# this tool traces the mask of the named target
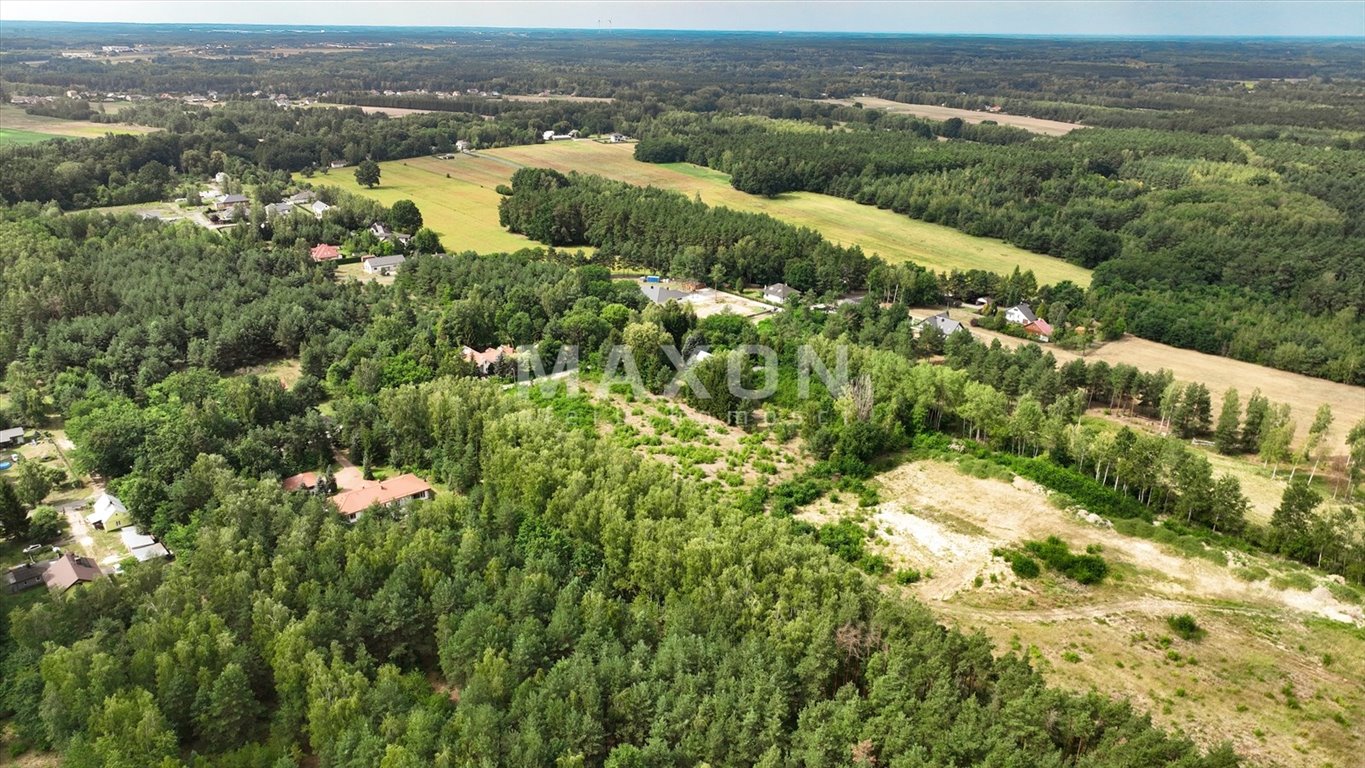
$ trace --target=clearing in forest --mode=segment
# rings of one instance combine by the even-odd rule
[[[939,121],[956,117],[968,123],[977,124],[988,121],[1019,128],[1043,135],[1060,136],[1085,126],[1079,124],[1011,114],[987,112],[933,105],[905,103],[874,97],[863,97],[849,99],[827,99],[829,103],[851,106],[856,102],[867,108],[877,109],[892,114],[904,114]]]
[[[986,633],[1000,647],[1025,654],[1055,684],[1080,690],[1095,689],[1149,711],[1162,726],[1178,728],[1209,747],[1229,738],[1243,755],[1287,766],[1350,765],[1361,746],[1357,729],[1365,698],[1358,682],[1365,674],[1365,621],[1357,590],[1339,585],[1324,575],[1271,558],[1228,551],[1226,565],[1186,555],[1156,542],[1120,534],[1102,520],[1052,504],[1044,488],[1019,477],[1010,481],[970,476],[951,463],[929,460],[904,464],[875,479],[882,503],[872,510],[821,499],[798,515],[816,525],[850,518],[876,530],[868,547],[890,559],[895,569],[917,568],[925,578],[907,589],[946,622]],[[1046,570],[1038,578],[1020,579],[993,550],[1057,535],[1078,552],[1092,545],[1108,563],[1111,574],[1101,585],[1086,587]],[[1206,633],[1199,639],[1184,640],[1166,624],[1168,616],[1191,614]]]
[[[770,199],[733,190],[728,175],[703,167],[682,163],[659,165],[634,160],[633,145],[577,140],[497,149],[457,155],[452,159],[420,158],[382,163],[381,186],[371,191],[357,187],[348,176],[342,185],[387,203],[407,196],[426,214],[428,207],[449,205],[449,198],[463,201],[465,213],[460,220],[430,224],[445,240],[448,248],[470,247],[484,252],[484,247],[463,246],[464,240],[494,242],[496,231],[510,238],[497,223],[495,186],[506,183],[518,168],[529,166],[599,175],[631,184],[660,187],[698,196],[707,204],[769,215],[794,225],[813,228],[835,243],[858,246],[891,262],[912,261],[937,271],[980,269],[1007,274],[1017,267],[1033,271],[1041,284],[1070,280],[1083,287],[1089,286],[1091,271],[1056,258],[1027,251],[995,239],[972,236],[944,226],[916,220],[903,215],[835,197],[811,193],[789,193]],[[401,194],[387,194],[398,185],[405,187]]]

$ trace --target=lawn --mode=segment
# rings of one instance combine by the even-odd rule
[[[706,168],[683,163],[659,165],[634,161],[631,145],[616,145],[587,141],[565,141],[545,144],[496,149],[446,160],[423,158],[383,163],[382,185],[374,190],[361,190],[347,174],[342,184],[386,203],[406,197],[418,204],[432,228],[442,235],[449,249],[503,250],[529,244],[528,240],[505,233],[497,224],[495,186],[506,182],[518,167],[533,166],[596,174],[633,184],[657,186],[699,196],[708,204],[767,214],[790,223],[815,229],[831,240],[846,245],[860,245],[868,254],[877,254],[890,261],[913,261],[936,270],[983,269],[1007,274],[1016,266],[1033,271],[1042,284],[1068,279],[1088,287],[1090,271],[1055,258],[1026,251],[994,239],[971,236],[958,231],[839,198],[810,193],[791,193],[772,199],[749,195],[730,187],[728,175]]]

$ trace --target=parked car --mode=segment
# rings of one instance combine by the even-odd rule
[[[33,554],[44,549],[46,545],[38,544],[32,544],[23,548],[22,553],[25,555]]]

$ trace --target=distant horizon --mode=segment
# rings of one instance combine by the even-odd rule
[[[233,4],[139,0],[6,0],[0,7],[0,21],[87,25],[99,24],[311,28],[385,28],[546,31],[769,33],[1019,37],[1030,38],[1207,39],[1365,39],[1365,4],[1355,0],[1226,0],[1041,0],[1034,2],[999,0],[949,0],[816,2],[792,0],[718,2],[714,0],[634,2],[567,0],[492,0],[478,3],[408,0],[361,2],[305,0],[241,1]],[[332,23],[317,23],[324,14]]]
[[[714,34],[874,37],[953,37],[1056,40],[1247,40],[1355,41],[1365,40],[1365,34],[1269,34],[1113,33],[1048,33],[945,31],[910,31],[808,30],[635,27],[591,28],[587,27],[436,25],[399,24],[317,24],[286,22],[190,21],[77,21],[61,19],[4,19],[5,24],[29,24],[66,25],[80,27],[167,27],[232,29],[249,27],[280,31],[332,31],[372,29],[441,31],[550,32],[600,32],[604,34],[639,33],[664,34]]]

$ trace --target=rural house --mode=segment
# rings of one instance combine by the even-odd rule
[[[1039,320],[1028,303],[1022,302],[1014,306],[1008,308],[1005,312],[1005,320],[1009,323],[1016,325],[1025,326]]]
[[[346,522],[355,522],[365,510],[375,506],[388,507],[405,505],[414,500],[431,499],[434,491],[427,482],[412,474],[404,474],[382,481],[365,481],[361,486],[343,491],[331,497],[331,501]]]
[[[959,322],[950,318],[946,311],[925,319],[920,323],[921,329],[931,327],[935,328],[946,337],[960,331],[967,331],[967,328]]]
[[[291,214],[295,209],[294,204],[287,202],[280,202],[266,205],[264,209],[267,219],[274,218],[278,216]]]
[[[764,300],[774,303],[781,304],[785,303],[789,298],[800,295],[799,291],[783,283],[779,283],[768,286],[764,286],[763,295]]]
[[[14,427],[0,430],[0,447],[7,447],[21,445],[24,441],[24,428],[20,427]]]
[[[102,493],[93,504],[93,512],[86,517],[87,522],[97,530],[114,531],[131,524],[131,517],[123,503],[116,497],[107,493]]]
[[[481,352],[467,346],[462,349],[464,360],[473,364],[480,375],[487,375],[492,372],[500,361],[514,357],[517,350],[513,347],[505,345],[497,347],[490,347]]]
[[[1025,332],[1043,342],[1048,342],[1055,329],[1046,321],[1038,317],[1027,303],[1022,302],[1007,309],[1005,315],[1005,319],[1008,323],[1021,326]]]
[[[340,256],[339,247],[327,244],[320,244],[311,249],[310,254],[310,258],[315,262],[321,262],[337,260]]]
[[[249,199],[244,194],[226,194],[218,197],[214,204],[215,209],[219,211],[226,211],[238,206],[244,206],[249,203]]]
[[[647,282],[640,285],[640,289],[649,301],[655,304],[665,304],[669,301],[682,301],[688,298],[689,293],[671,288],[656,282]]]
[[[120,536],[124,545],[130,554],[140,562],[144,562],[154,559],[168,558],[170,554],[164,545],[156,541],[154,537],[142,533],[136,528],[131,527],[122,529]]]
[[[302,472],[283,479],[281,482],[282,488],[287,492],[305,491],[312,492],[317,489],[319,482],[319,475],[314,472]]]
[[[42,578],[48,588],[62,594],[79,583],[86,583],[96,580],[102,573],[94,561],[68,552],[55,560],[47,562]]]
[[[38,586],[43,583],[43,577],[48,565],[48,561],[33,563],[26,563],[9,568],[6,573],[6,582],[9,593],[14,594]]]
[[[370,256],[363,259],[363,269],[365,273],[370,274],[387,275],[396,274],[401,266],[406,260],[402,253],[388,256]]]

